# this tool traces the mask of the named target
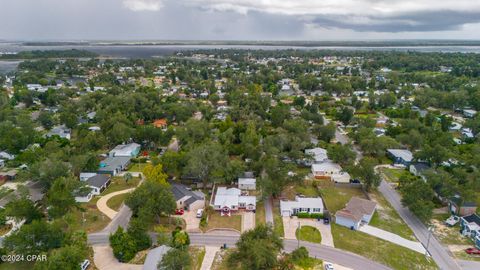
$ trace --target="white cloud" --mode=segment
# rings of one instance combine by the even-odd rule
[[[163,1],[161,0],[123,0],[123,5],[127,8],[133,11],[156,11],[160,10],[163,6]]]

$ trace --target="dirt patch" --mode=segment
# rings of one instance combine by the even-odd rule
[[[472,246],[468,245],[448,245],[448,249],[453,253],[461,251],[463,251],[468,248]]]

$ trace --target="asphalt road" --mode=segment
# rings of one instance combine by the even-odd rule
[[[106,233],[112,233],[116,231],[118,227],[122,226],[125,230],[126,229],[132,214],[132,213],[128,206],[124,205],[123,205],[113,219],[101,232]]]
[[[267,223],[271,223],[273,226],[274,222],[273,213],[272,198],[269,198],[265,200],[265,204],[264,205],[265,209],[265,213],[266,221]]]
[[[450,255],[447,251],[437,240],[433,235],[428,239],[430,234],[426,226],[406,208],[401,205],[401,198],[397,191],[392,188],[384,179],[382,181],[378,189],[406,223],[412,230],[420,242],[426,247],[429,240],[428,248],[426,248],[440,269],[445,270],[458,270],[462,269],[459,265]]]
[[[366,269],[371,270],[387,270],[391,268],[370,260],[364,257],[352,253],[326,246],[300,241],[300,246],[304,246],[309,250],[310,256],[354,269],[362,270]],[[190,233],[190,240],[192,245],[217,246],[221,246],[226,243],[228,247],[233,247],[240,237],[237,235]],[[88,241],[90,245],[96,245],[107,244],[109,243],[108,239],[109,235],[107,232],[88,234]],[[284,249],[286,252],[290,252],[297,248],[298,242],[295,240],[284,240]],[[151,234],[152,240],[155,240],[155,234]]]

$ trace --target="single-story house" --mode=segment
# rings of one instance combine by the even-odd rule
[[[387,149],[387,153],[390,158],[392,158],[394,164],[397,165],[403,165],[408,167],[412,161],[413,159],[413,155],[409,150],[403,149]]]
[[[48,137],[57,136],[61,138],[70,140],[71,138],[71,129],[68,128],[64,125],[59,125],[61,126],[56,126],[51,129],[45,136],[48,138]]]
[[[15,155],[11,154],[9,154],[9,153],[5,151],[1,151],[0,154],[0,159],[9,160],[11,160],[15,159]]]
[[[468,118],[473,118],[477,113],[477,111],[476,110],[468,109],[464,109],[463,112],[464,116]]]
[[[79,203],[84,203],[88,202],[93,198],[94,194],[93,195],[92,190],[90,187],[86,186],[74,192],[75,201]]]
[[[128,144],[124,144],[118,145],[113,149],[109,152],[109,157],[136,157],[139,153],[141,149],[140,145],[136,143],[130,143]]]
[[[98,195],[102,193],[108,186],[111,182],[111,177],[110,175],[102,174],[98,174],[94,176],[89,178],[86,182],[87,185],[91,188],[92,188],[92,194],[94,195]]]
[[[370,221],[375,211],[376,207],[376,203],[372,201],[356,197],[352,197],[347,204],[345,208],[337,211],[335,215],[335,223],[356,230],[360,227],[361,223],[368,224]]]
[[[237,211],[241,209],[252,211],[256,210],[256,196],[243,196],[241,190],[237,188],[218,187],[215,196],[213,206],[216,211],[221,211],[221,215],[230,215],[232,211]]]
[[[150,250],[147,255],[142,269],[145,270],[155,270],[159,269],[158,265],[161,261],[163,257],[166,253],[171,250],[171,247],[165,246],[167,245],[163,245],[156,248]]]
[[[322,198],[318,197],[314,198],[301,197],[297,196],[294,201],[283,201],[285,200],[280,201],[280,212],[282,216],[290,216],[295,215],[299,213],[309,213],[311,214],[316,213],[323,214],[324,210],[324,206]]]
[[[17,175],[17,170],[13,169],[5,172],[0,172],[0,181],[11,181],[15,180],[15,179]]]
[[[98,174],[99,173],[93,172],[83,172],[81,173],[80,173],[79,177],[80,181],[86,181],[90,178]]]
[[[131,159],[131,157],[107,157],[106,159],[100,162],[100,164],[99,168],[97,172],[100,174],[109,174],[113,176],[114,176],[123,171],[127,169],[130,163]]]
[[[412,163],[409,167],[409,172],[418,177],[420,177],[425,181],[427,180],[423,174],[426,170],[430,169],[430,167],[428,164],[419,162],[415,162],[417,163]]]
[[[204,208],[205,204],[205,196],[202,192],[198,191],[193,191],[188,187],[180,183],[170,182],[171,186],[172,192],[175,198],[177,206],[177,209],[183,209],[191,211],[195,211],[199,209]]]
[[[349,183],[351,178],[349,174],[346,172],[342,171],[342,167],[338,164],[329,161],[318,164],[312,164],[311,169],[313,176],[317,179],[328,179],[335,182],[340,183]]]
[[[470,215],[461,217],[460,220],[461,233],[465,236],[470,238],[474,241],[476,248],[480,248],[480,217],[476,214],[472,214]]]
[[[456,195],[454,196],[448,200],[448,208],[451,214],[453,214],[459,216],[464,216],[468,215],[475,214],[477,209],[477,205],[475,202],[469,201],[463,201],[461,197],[462,196]]]
[[[305,151],[305,155],[310,156],[313,158],[313,163],[318,164],[324,162],[328,160],[327,150],[322,148],[315,148],[311,149],[306,149]]]
[[[239,178],[238,181],[238,188],[242,190],[256,190],[256,179],[254,178]]]

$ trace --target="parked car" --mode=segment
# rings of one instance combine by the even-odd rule
[[[198,209],[196,215],[197,218],[202,218],[204,210],[205,209]]]
[[[329,218],[323,218],[323,224],[328,225],[330,222]]]
[[[85,270],[89,268],[88,267],[90,266],[90,261],[87,259],[86,259],[79,265],[81,266],[81,270]]]
[[[460,221],[460,218],[457,216],[453,215],[449,217],[445,222],[445,224],[451,227],[452,227]]]
[[[325,270],[334,270],[333,264],[329,263],[325,263],[324,266]]]
[[[464,251],[468,254],[475,255],[480,255],[480,250],[476,248],[468,248]]]
[[[183,215],[184,214],[184,210],[182,209],[176,209],[175,211],[175,215]]]

